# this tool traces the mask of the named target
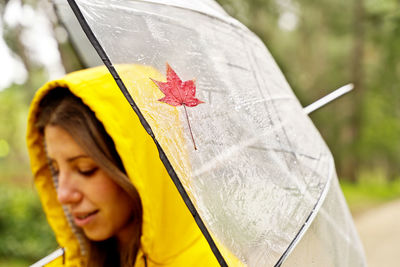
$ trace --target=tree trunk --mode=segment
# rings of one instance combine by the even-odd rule
[[[353,15],[354,20],[353,25],[354,42],[351,60],[351,75],[355,88],[350,105],[351,115],[346,131],[349,135],[347,139],[347,150],[349,154],[346,158],[348,159],[343,162],[342,170],[343,176],[353,182],[357,182],[357,177],[360,166],[359,142],[362,119],[362,109],[364,93],[365,90],[363,80],[364,82],[364,72],[363,68],[364,60],[364,41],[365,36],[364,32],[365,18],[364,0],[354,0]]]

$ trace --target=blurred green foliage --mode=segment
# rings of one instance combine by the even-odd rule
[[[0,259],[0,267],[24,267],[29,266],[31,262],[21,259]]]
[[[218,0],[228,13],[240,20],[259,36],[268,47],[300,101],[305,106],[345,84],[351,82],[355,84],[355,91],[310,115],[312,119],[332,151],[334,156],[339,177],[354,183],[365,169],[383,171],[388,180],[392,180],[399,176],[400,168],[400,75],[400,2],[396,0],[379,1],[375,0],[323,0],[318,2],[307,0]]]
[[[7,88],[0,88],[0,266],[10,267],[27,266],[33,263],[57,249],[57,244],[41,207],[36,190],[33,185],[32,175],[29,169],[29,162],[25,140],[27,119],[29,106],[34,93],[48,78],[48,74],[44,66],[37,61],[23,42],[24,30],[31,25],[18,24],[12,27],[6,24],[3,19],[4,7],[9,4],[14,4],[19,1],[0,1],[0,16],[3,38],[12,52],[12,56],[19,59],[24,66],[28,74],[25,80],[12,84]],[[26,5],[33,5],[38,1],[27,2]]]
[[[45,256],[57,248],[57,245],[54,236],[47,223],[35,190],[33,187],[23,187],[12,184],[2,183],[0,190],[0,258],[3,262],[7,259],[11,259],[17,263],[16,259],[27,262],[32,263]]]
[[[27,117],[30,94],[25,87],[18,85],[14,85],[1,91],[0,92],[0,115],[0,125],[4,126],[0,128],[0,168],[3,177],[14,177],[17,179],[28,176],[28,159],[25,138]]]

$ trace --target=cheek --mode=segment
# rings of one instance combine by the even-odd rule
[[[106,180],[98,179],[96,185],[91,187],[87,192],[88,199],[96,208],[100,210],[99,216],[93,224],[85,228],[84,229],[86,235],[89,239],[96,240],[103,240],[116,235],[130,223],[133,214],[131,202],[132,201],[128,194],[124,191],[109,178]]]
[[[111,198],[111,194],[109,200],[107,204],[107,213],[110,218],[111,219],[119,225],[119,224],[123,223],[128,220],[129,220],[132,215],[132,210],[131,199],[125,191],[121,190],[120,190],[113,192],[112,196]]]
[[[96,174],[96,176],[91,179],[87,180],[86,187],[86,193],[87,197],[94,202],[97,202],[94,204],[99,204],[104,205],[117,198],[119,194],[121,194],[122,189],[110,178],[101,170]]]
[[[102,229],[107,232],[107,237],[114,236],[118,236],[122,233],[129,234],[129,229],[131,229],[133,220],[133,212],[131,203],[131,199],[125,192],[121,190],[118,194],[114,194],[112,198],[108,198],[109,202],[105,203],[101,221]],[[128,230],[128,232],[125,231]]]
[[[118,225],[124,222],[130,218],[132,214],[132,210],[131,199],[127,193],[109,178],[106,179],[109,181],[104,181],[103,183],[99,183],[98,186],[93,194],[94,201],[97,207],[102,210],[103,214],[109,222],[113,224]]]

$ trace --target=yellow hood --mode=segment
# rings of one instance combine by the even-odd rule
[[[139,193],[143,207],[143,231],[141,239],[141,245],[136,266],[144,266],[143,255],[147,257],[147,266],[218,266],[217,261],[174,185],[159,157],[157,148],[153,140],[147,133],[129,104],[124,97],[111,75],[104,66],[72,73],[61,79],[47,83],[37,92],[31,105],[28,121],[27,140],[32,170],[41,201],[49,223],[55,233],[57,241],[65,250],[65,266],[82,266],[81,248],[77,239],[64,214],[63,208],[58,202],[50,171],[47,162],[42,139],[34,125],[37,115],[39,102],[49,91],[59,87],[69,88],[72,93],[82,99],[94,112],[96,116],[103,124],[106,130],[113,140],[129,177]],[[151,115],[155,110],[164,116],[166,121],[171,127],[180,128],[179,117],[176,109],[158,101],[163,95],[150,79],[161,80],[165,79],[160,73],[150,67],[135,65],[124,65],[117,68],[134,100],[153,129],[158,127],[157,122]],[[176,170],[179,177],[189,175],[182,170]],[[182,136],[177,136],[176,142],[184,142]],[[156,135],[157,141],[164,138]],[[172,154],[166,150],[167,156]],[[183,166],[189,164],[184,161]]]

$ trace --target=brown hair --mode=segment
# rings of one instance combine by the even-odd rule
[[[137,191],[130,181],[127,175],[121,160],[115,148],[113,141],[93,112],[88,106],[83,103],[81,99],[75,96],[67,88],[56,88],[51,91],[43,98],[39,104],[39,111],[36,126],[42,135],[44,134],[44,128],[48,125],[59,126],[69,133],[73,138],[83,149],[108,175],[112,180],[128,193],[132,200],[132,209],[134,213],[134,218],[137,231],[136,230],[129,247],[118,249],[117,241],[113,238],[98,242],[87,240],[89,251],[87,266],[130,266],[134,265],[140,244],[141,229],[142,223],[142,207],[139,195]]]

